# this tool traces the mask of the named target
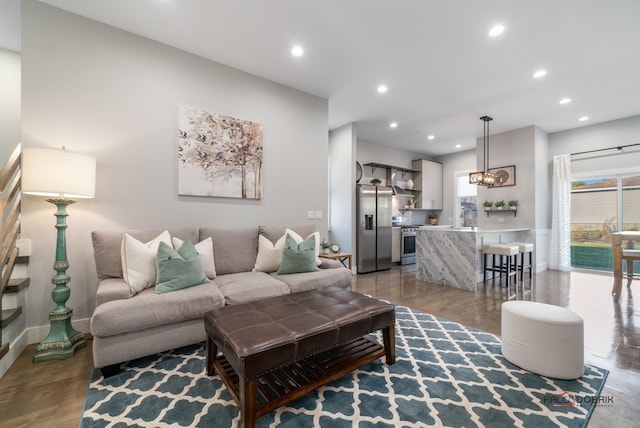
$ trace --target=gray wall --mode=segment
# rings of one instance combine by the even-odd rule
[[[314,222],[323,237],[327,235],[328,101],[321,99],[149,40],[31,0],[23,1],[22,61],[23,85],[22,139],[25,146],[60,147],[95,156],[97,160],[96,199],[81,201],[70,207],[67,234],[72,293],[69,305],[74,311],[74,320],[85,320],[92,314],[97,283],[89,232],[99,229],[168,227],[184,225],[234,227],[264,224],[294,224]],[[264,132],[263,200],[182,197],[177,196],[177,153],[176,149],[178,110],[180,104],[262,123]],[[32,240],[32,255],[29,270],[32,280],[28,293],[27,318],[29,327],[48,326],[47,313],[52,309],[50,281],[55,250],[54,207],[39,198],[24,196],[22,237]],[[307,220],[309,210],[324,212],[321,220]]]
[[[489,142],[490,149],[488,167],[493,168],[504,166],[515,165],[516,169],[516,186],[488,188],[481,185],[478,189],[478,204],[480,208],[485,200],[495,201],[500,200],[507,202],[512,199],[518,199],[520,204],[517,217],[510,214],[492,213],[488,216],[484,215],[478,215],[478,227],[485,229],[516,228],[527,228],[532,229],[536,228],[535,217],[535,179],[533,179],[535,171],[535,126],[530,126],[516,130],[490,135]],[[482,170],[483,166],[482,153],[482,138],[478,138],[477,144],[478,158],[478,169]]]
[[[21,71],[20,54],[12,51],[0,49],[0,148],[0,168],[4,165],[12,151],[20,141],[20,125],[21,97],[20,89],[21,87]]]
[[[582,127],[550,134],[550,148],[549,159],[552,160],[553,156],[560,154],[581,152],[625,145],[640,143],[640,115]],[[608,173],[612,171],[638,173],[640,169],[640,146],[619,151],[616,150],[572,157],[571,167],[572,175],[581,176],[591,174]]]

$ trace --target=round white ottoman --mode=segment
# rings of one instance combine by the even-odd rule
[[[575,379],[581,377],[584,371],[584,329],[582,317],[569,309],[537,302],[521,301],[510,301],[502,304],[501,314],[502,354],[511,363],[521,368],[540,375],[561,379]]]

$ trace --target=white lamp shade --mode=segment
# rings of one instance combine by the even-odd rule
[[[62,150],[35,148],[25,148],[22,155],[22,180],[21,185],[23,193],[28,194],[52,197],[81,198],[93,198],[95,194],[96,161],[94,157]]]

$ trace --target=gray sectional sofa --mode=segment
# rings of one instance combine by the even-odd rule
[[[203,316],[209,310],[216,307],[252,301],[268,297],[333,286],[349,289],[352,281],[352,273],[338,262],[322,258],[318,271],[280,275],[276,272],[259,272],[253,271],[258,253],[258,236],[263,235],[273,242],[285,233],[286,226],[260,226],[247,228],[224,229],[220,228],[182,228],[166,229],[174,237],[196,243],[212,237],[216,277],[207,283],[158,295],[152,286],[134,295],[123,278],[121,248],[124,232],[143,242],[150,241],[164,230],[128,230],[94,231],[92,237],[97,275],[99,280],[96,298],[96,307],[92,317],[90,330],[93,336],[93,358],[95,367],[100,368],[105,375],[119,368],[120,363],[159,352],[204,341],[205,335]],[[288,227],[304,238],[315,231],[315,225],[309,224]]]

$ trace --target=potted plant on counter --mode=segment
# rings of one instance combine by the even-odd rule
[[[503,209],[504,205],[505,205],[505,201],[501,200],[500,201],[496,201],[494,204],[497,209]]]
[[[484,201],[483,203],[483,207],[484,207],[486,211],[489,211],[493,205],[493,202],[491,201]]]
[[[517,210],[518,204],[519,204],[518,200],[510,200],[508,203],[509,206],[511,210]]]

